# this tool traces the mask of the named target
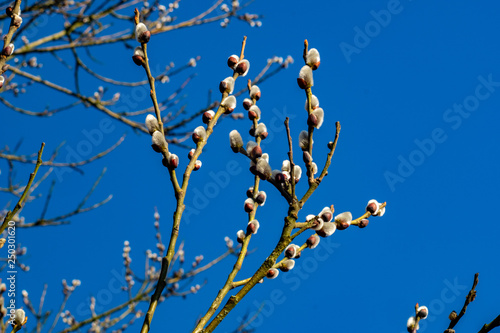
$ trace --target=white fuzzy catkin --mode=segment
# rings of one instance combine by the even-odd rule
[[[269,164],[263,158],[259,158],[257,162],[256,167],[257,172],[261,175],[261,178],[265,179],[269,179],[272,175],[272,170]]]
[[[301,178],[302,172],[302,170],[300,166],[299,165],[295,165],[294,168],[294,177],[297,181]]]
[[[307,87],[311,87],[314,85],[312,69],[308,66],[303,66],[300,71],[299,74],[299,78],[302,79]]]
[[[314,95],[311,95],[311,106],[312,110],[313,110],[318,107],[319,107],[319,102],[318,98]],[[305,110],[308,111],[308,102],[306,98],[305,105]]]
[[[201,138],[201,140],[205,140],[207,135],[204,126],[198,126],[194,131],[195,134]]]
[[[236,98],[232,95],[227,97],[222,101],[221,106],[222,106],[227,109],[232,110],[236,107]]]
[[[250,96],[252,99],[256,99],[256,100],[260,99],[261,93],[260,89],[257,85],[253,85],[250,90]]]
[[[241,136],[237,130],[232,130],[229,135],[230,141],[230,147],[231,147],[233,151],[238,152],[243,146],[243,141]]]
[[[234,81],[233,77],[226,77],[221,83],[227,92],[230,94],[233,92],[235,84],[235,79]]]
[[[134,49],[134,55],[137,55],[142,57],[143,59],[145,56],[144,52],[141,46],[139,46]]]
[[[324,113],[323,109],[318,107],[319,108],[314,109],[311,114],[312,116],[316,117],[317,121],[317,123],[315,126],[316,129],[320,129],[321,125],[322,126],[324,119]]]
[[[148,29],[144,23],[141,22],[137,24],[135,28],[135,35],[136,39],[139,43],[143,43],[146,42],[144,38],[144,33],[145,35],[148,31]]]
[[[263,123],[259,123],[256,128],[255,131],[255,135],[256,137],[261,135],[267,132],[267,128],[265,124]]]
[[[344,212],[340,214],[339,214],[334,218],[335,222],[344,223],[348,223],[346,224],[350,225],[352,220],[352,216],[351,212]]]
[[[308,52],[306,56],[306,64],[316,69],[320,62],[320,56],[319,51],[315,48],[311,48]]]
[[[250,62],[246,59],[242,59],[244,60],[239,61],[236,66],[236,72],[242,77],[246,76],[248,72],[250,67]]]
[[[308,131],[303,130],[303,131],[300,132],[299,137],[299,145],[302,150],[307,150],[308,148],[309,142],[308,135]]]
[[[157,119],[154,115],[150,114],[148,114],[145,121],[145,124],[150,134],[154,133],[155,131],[159,130],[159,124]]]
[[[166,149],[168,145],[164,136],[160,131],[157,130],[153,132],[152,137],[152,143],[158,147],[162,149]]]
[[[260,109],[257,105],[253,105],[249,108],[249,112],[256,112],[254,113],[258,116],[256,118],[257,120],[260,119],[261,115],[261,111]]]

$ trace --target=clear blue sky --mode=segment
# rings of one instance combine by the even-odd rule
[[[306,126],[305,97],[295,82],[301,65],[304,38],[321,53],[321,66],[314,74],[314,91],[326,113],[325,123],[315,138],[316,158],[324,162],[327,142],[333,139],[335,121],[341,121],[342,131],[329,175],[299,217],[319,212],[326,205],[334,204],[337,212],[351,211],[355,217],[361,215],[369,198],[388,202],[385,217],[371,219],[368,228],[338,231],[316,251],[305,251],[293,271],[257,286],[219,328],[219,332],[231,332],[245,313],[254,313],[264,301],[263,313],[254,323],[258,332],[317,330],[331,332],[402,332],[416,302],[429,306],[430,316],[419,332],[445,331],[450,310],[459,311],[476,272],[480,272],[478,296],[457,328],[464,332],[475,332],[499,314],[498,222],[495,212],[500,184],[498,171],[500,106],[500,38],[499,4],[495,2],[407,0],[277,2],[257,0],[247,10],[264,15],[262,28],[253,28],[234,20],[226,30],[215,24],[154,36],[149,45],[152,63],[164,66],[173,60],[178,66],[201,54],[197,75],[182,103],[192,112],[205,106],[208,88],[217,89],[219,81],[231,74],[224,63],[228,55],[238,53],[243,35],[248,35],[246,56],[251,62],[250,77],[254,77],[269,57],[293,55],[295,63],[286,71],[261,85],[262,97],[259,103],[265,124],[282,123],[284,113],[290,117],[294,141]],[[105,166],[108,170],[93,198],[94,203],[113,193],[113,201],[100,209],[75,218],[69,226],[25,230],[17,238],[28,248],[29,274],[20,274],[18,284],[36,299],[48,282],[48,306],[55,310],[61,298],[60,280],[78,278],[83,282],[67,306],[74,311],[92,295],[105,292],[122,267],[121,253],[124,239],[131,242],[134,269],[142,274],[144,252],[155,247],[153,220],[154,206],[159,209],[164,240],[167,236],[174,204],[170,182],[157,154],[150,151],[150,138],[114,122],[114,129],[104,135],[103,142],[93,147],[92,155],[114,143],[124,133],[129,133],[124,143],[106,158],[84,168],[86,177],[67,171],[57,183],[51,212],[55,215],[74,208]],[[246,158],[232,153],[228,146],[228,132],[235,128],[246,135],[249,121],[222,120],[202,157],[203,168],[195,174],[185,203],[193,208],[189,224],[181,227],[180,239],[185,241],[187,262],[202,253],[208,260],[225,251],[224,239],[245,226],[247,217],[242,208],[246,190],[252,181]],[[2,144],[14,145],[20,137],[24,138],[23,153],[35,152],[43,139],[47,144],[47,154],[65,139],[74,150],[86,137],[83,131],[96,129],[105,116],[93,109],[79,108],[48,119],[35,119],[2,109],[0,126]],[[189,330],[200,313],[205,313],[233,262],[226,261],[193,283],[208,282],[196,296],[161,303],[153,322],[152,332]],[[287,205],[271,186],[264,184],[269,200],[257,213],[261,228],[250,244],[255,252],[246,260],[239,277],[246,278],[257,268],[277,241]],[[116,78],[131,81],[144,78],[143,72],[130,61],[130,50],[106,48],[101,55],[107,66],[100,68]],[[201,208],[194,195],[217,181],[208,173],[235,164],[237,170],[222,189]],[[277,126],[263,149],[270,154],[272,168],[278,168],[286,155],[285,129]],[[189,0],[182,1],[178,16],[183,19],[209,5]],[[58,102],[51,95],[31,89],[40,108]],[[181,76],[158,88],[158,94],[167,97],[186,76]],[[41,202],[23,209],[28,220],[40,216]],[[56,70],[47,75],[57,83],[72,84]],[[187,150],[173,148],[185,167]],[[126,295],[112,294],[111,305],[124,300]],[[2,164],[1,186],[6,186],[6,163]],[[151,105],[147,97],[136,106],[138,110]],[[61,158],[64,162],[70,152],[63,147]],[[297,188],[304,192],[305,180]],[[194,121],[189,131],[202,122]],[[243,87],[243,80],[237,80],[237,87]],[[240,97],[237,111],[243,111]]]

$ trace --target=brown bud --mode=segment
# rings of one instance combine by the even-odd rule
[[[239,57],[236,55],[232,55],[228,58],[227,63],[228,67],[232,68],[233,70],[239,61]]]
[[[286,178],[284,174],[283,176],[283,173],[278,173],[277,175],[276,173],[275,180],[280,183],[284,183],[286,182]]]
[[[351,224],[345,221],[337,221],[335,222],[337,226],[338,231],[339,230],[343,230],[347,229],[350,225]]]
[[[6,14],[9,18],[10,17],[13,15],[13,8],[9,6],[9,7],[6,8]]]
[[[297,82],[300,88],[302,89],[306,89],[308,86],[306,82],[303,78],[297,78]]]
[[[313,234],[307,239],[306,243],[309,248],[313,249],[319,244],[320,240],[320,239],[317,234]]]
[[[170,154],[168,159],[168,163],[170,167],[170,168],[174,169],[178,167],[179,163],[179,159],[177,155],[175,154]]]
[[[252,159],[256,159],[262,156],[262,148],[259,146],[255,146],[250,152],[250,156]]]
[[[449,316],[449,319],[453,321],[454,320],[457,318],[457,313],[454,311],[452,311]]]
[[[259,100],[261,96],[261,92],[259,87],[255,85],[253,85],[250,90],[250,96],[251,98],[256,100],[257,101]]]
[[[252,100],[247,98],[245,98],[243,102],[243,106],[245,110],[249,110],[250,108],[253,104]]]
[[[272,268],[267,272],[266,276],[267,278],[272,279],[276,278],[279,274],[279,271],[277,269],[273,268]]]
[[[134,62],[137,66],[142,66],[144,62],[144,60],[142,56],[138,55],[133,55],[132,58]]]
[[[259,119],[260,117],[261,112],[259,107],[256,105],[252,105],[254,106],[251,106],[248,112],[248,117],[250,120]]]
[[[254,207],[254,203],[253,199],[249,198],[250,199],[245,200],[244,207],[245,212],[249,213],[253,211]]]
[[[363,219],[359,221],[358,226],[360,228],[364,228],[369,224],[369,220],[367,219]]]
[[[332,212],[330,211],[325,211],[327,210],[323,211],[321,215],[320,214],[320,218],[324,221],[329,222],[332,220],[333,216]]]
[[[307,122],[308,126],[316,127],[318,125],[319,121],[318,117],[314,114],[312,113],[310,114],[309,114]]]
[[[332,149],[334,144],[334,142],[330,141],[327,146],[329,149]]]
[[[377,210],[378,209],[377,205],[373,202],[368,205],[367,204],[366,211],[367,211],[371,213],[372,214],[374,214]]]
[[[3,47],[2,53],[3,55],[8,56],[12,55],[14,49],[14,45],[12,43],[8,45],[4,48]]]
[[[247,234],[256,234],[260,226],[258,220],[253,219],[255,220],[250,221],[247,226]]]
[[[203,123],[207,124],[212,120],[214,115],[214,111],[210,110],[205,112],[204,111],[202,118]]]
[[[306,165],[307,166],[311,164],[312,162],[312,157],[309,153],[308,151],[303,151],[303,160]]]
[[[188,154],[189,161],[190,160],[191,160],[194,154],[195,150],[196,149],[191,149]]]
[[[245,76],[248,71],[250,64],[248,60],[245,59],[238,62],[235,69],[235,72],[241,76]]]
[[[138,41],[141,43],[148,43],[151,37],[151,35],[150,31],[144,31],[144,32],[139,35],[141,36],[138,36]]]
[[[255,202],[260,205],[264,205],[267,197],[266,193],[263,191],[259,191],[258,194],[255,199]]]
[[[200,169],[202,165],[202,162],[199,160],[198,159],[195,163],[193,170],[196,171]]]

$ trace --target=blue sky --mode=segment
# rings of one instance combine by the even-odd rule
[[[219,332],[231,332],[242,316],[265,306],[253,325],[259,332],[286,331],[297,332],[313,327],[319,331],[359,332],[372,331],[402,332],[416,302],[429,306],[430,316],[419,332],[444,331],[450,321],[446,318],[451,310],[459,311],[472,284],[474,273],[479,272],[478,296],[458,326],[461,331],[477,331],[500,313],[498,305],[500,268],[497,260],[499,227],[494,212],[497,204],[499,139],[497,125],[500,120],[500,60],[498,6],[494,1],[433,2],[422,0],[271,2],[256,1],[247,10],[264,15],[260,29],[233,20],[227,30],[215,24],[186,29],[153,37],[148,46],[152,63],[162,67],[173,61],[179,66],[198,54],[203,58],[192,72],[199,73],[188,87],[183,102],[191,113],[205,106],[208,88],[217,91],[218,82],[230,74],[225,63],[229,54],[238,53],[243,35],[248,36],[245,55],[251,62],[249,77],[254,77],[270,57],[291,55],[296,62],[287,70],[261,85],[262,97],[259,104],[265,124],[280,123],[289,115],[294,141],[306,126],[305,97],[295,82],[302,63],[303,40],[320,51],[322,64],[314,74],[314,92],[325,111],[325,123],[315,137],[315,159],[324,163],[327,142],[333,139],[335,121],[341,122],[342,130],[330,172],[299,217],[319,212],[324,206],[335,204],[336,212],[351,211],[355,217],[361,215],[369,198],[388,202],[385,216],[371,219],[368,228],[338,231],[314,251],[305,251],[293,271],[257,286],[219,328]],[[23,230],[17,239],[29,249],[25,263],[31,267],[29,274],[19,274],[18,288],[27,289],[36,301],[46,282],[48,286],[47,307],[55,310],[61,299],[60,280],[77,278],[83,281],[67,305],[71,311],[85,303],[90,295],[111,295],[110,304],[117,304],[127,296],[108,291],[122,269],[121,254],[124,240],[131,241],[133,268],[141,275],[145,250],[154,248],[153,207],[159,207],[163,239],[167,239],[171,215],[175,207],[170,182],[157,154],[151,152],[149,136],[138,134],[115,122],[84,158],[110,147],[125,132],[127,140],[110,155],[84,168],[85,176],[69,171],[56,178],[52,215],[75,208],[105,166],[108,171],[91,199],[95,203],[113,194],[113,200],[102,208],[74,218],[69,226]],[[249,122],[226,119],[219,123],[202,158],[203,168],[194,174],[186,201],[190,221],[181,226],[180,240],[185,241],[187,263],[200,253],[208,260],[225,251],[224,236],[232,237],[247,224],[242,202],[252,181],[247,160],[228,149],[228,132],[236,128],[248,139]],[[78,108],[47,119],[33,119],[2,108],[0,127],[2,143],[12,146],[23,137],[22,153],[33,153],[44,140],[49,154],[63,140],[67,140],[59,159],[64,162],[102,121],[106,116],[93,109]],[[167,301],[158,308],[151,331],[189,331],[198,315],[205,312],[234,262],[227,260],[193,283],[208,282],[195,296]],[[263,184],[269,200],[257,213],[261,228],[249,247],[256,250],[246,261],[238,277],[246,278],[257,268],[276,243],[287,208],[285,202],[271,186]],[[132,81],[144,78],[143,72],[130,61],[130,49],[105,47],[100,54],[103,64],[94,66],[115,78]],[[276,125],[264,146],[275,169],[286,156],[285,129]],[[7,96],[10,101],[41,107],[64,101],[32,87],[32,100]],[[178,18],[186,18],[210,5],[188,0],[181,2]],[[218,186],[217,196],[207,197],[205,190],[217,181],[209,171],[229,173],[229,183]],[[158,87],[157,94],[167,97],[188,75],[183,74]],[[55,68],[45,74],[56,83],[71,85],[72,79],[60,75],[62,66],[46,61]],[[28,220],[39,217],[42,201],[26,207],[23,212]],[[172,148],[186,166],[186,149]],[[2,162],[0,183],[6,186],[6,163]],[[149,97],[138,101],[137,110],[150,106]],[[306,187],[304,179],[297,188],[302,194]],[[246,83],[239,79],[236,86],[240,88]],[[237,111],[243,111],[240,96]],[[18,181],[28,178],[18,172]],[[201,124],[199,119],[187,131]],[[103,311],[109,300],[102,299]],[[112,86],[108,96],[118,90]]]

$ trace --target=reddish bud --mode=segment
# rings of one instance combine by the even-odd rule
[[[236,55],[232,55],[228,58],[227,63],[228,67],[229,67],[234,70],[235,67],[239,61],[239,57]]]
[[[270,279],[274,279],[279,275],[279,271],[275,268],[272,268],[267,272],[266,277]]]
[[[239,61],[236,66],[235,71],[238,74],[243,77],[247,75],[250,65],[250,64],[248,60],[244,59],[244,60]]]
[[[256,159],[262,156],[262,148],[259,146],[255,146],[250,152],[250,154],[249,154],[252,159]]]
[[[360,228],[364,228],[368,225],[369,221],[368,219],[363,219],[358,222],[358,227]]]
[[[142,66],[144,62],[144,60],[142,56],[138,55],[133,55],[132,58],[134,63],[138,66]]]
[[[250,120],[259,119],[261,114],[260,108],[256,105],[252,105],[249,110],[248,113],[248,117]]]
[[[299,251],[300,247],[299,246],[294,244],[290,244],[285,250],[285,257],[290,258],[296,258],[299,253],[300,253]]]
[[[303,66],[299,73],[299,77],[297,78],[297,82],[299,86],[301,89],[305,89],[310,87],[313,86],[313,77],[311,68],[308,66]]]
[[[306,243],[309,248],[313,249],[319,244],[320,240],[320,239],[317,234],[313,234],[307,239]]]
[[[318,50],[314,48],[311,48],[308,52],[306,58],[306,64],[312,68],[312,70],[316,70],[319,67],[320,63],[320,56]]]
[[[294,268],[295,264],[295,261],[292,259],[288,259],[283,262],[280,267],[280,270],[284,272],[287,272]]]
[[[244,204],[244,208],[245,212],[249,213],[253,211],[254,207],[254,202],[252,198],[249,198],[245,200]]]
[[[325,207],[320,213],[319,215],[324,221],[329,222],[331,221],[333,217],[333,213],[329,207]]]
[[[222,81],[220,82],[219,89],[221,93],[222,93],[226,92],[230,94],[233,92],[235,80],[231,77],[227,77]]]
[[[267,196],[265,192],[263,191],[259,191],[255,199],[255,201],[258,205],[263,206],[265,204]]]
[[[202,126],[198,126],[194,131],[192,135],[192,140],[193,138],[194,143],[198,143],[205,140],[206,138],[206,131],[204,127]]]
[[[8,44],[2,51],[2,54],[6,56],[8,56],[12,55],[13,52],[15,48],[13,43]]]
[[[375,214],[375,213],[378,209],[378,207],[376,203],[372,202],[368,204],[366,208],[366,211],[371,213],[372,215]]]
[[[212,110],[210,110],[205,112],[204,111],[202,118],[203,123],[208,124],[213,118],[215,114],[216,113]]]
[[[323,224],[323,228],[320,230],[316,231],[317,234],[322,237],[327,237],[333,234],[337,228],[336,224],[334,223],[329,222]]]
[[[247,226],[247,233],[250,234],[256,234],[260,226],[258,220],[253,219],[255,220],[250,221]]]
[[[171,168],[174,169],[178,167],[179,163],[179,159],[177,155],[175,154],[170,154],[168,159],[168,163]]]
[[[140,43],[148,43],[150,39],[151,35],[146,26],[144,23],[141,22],[137,24],[135,28],[135,32],[136,40]]]
[[[188,159],[191,160],[195,152],[195,149],[191,149],[188,154]]]
[[[259,100],[261,96],[261,92],[259,87],[257,85],[253,85],[250,90],[250,96],[251,98],[256,100],[257,101]]]
[[[312,163],[312,157],[309,153],[308,151],[303,151],[303,160],[307,167],[310,163]]]
[[[252,100],[247,98],[245,98],[243,102],[243,106],[245,110],[249,110],[250,108],[253,104]]]
[[[243,230],[239,230],[237,233],[237,239],[238,243],[243,243],[244,238],[245,240],[246,235],[244,231]]]

